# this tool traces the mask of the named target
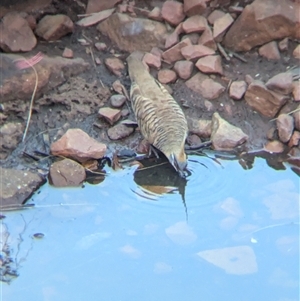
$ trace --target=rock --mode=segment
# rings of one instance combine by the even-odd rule
[[[293,113],[294,123],[295,127],[299,132],[300,130],[300,106],[298,106],[297,109],[297,111]]]
[[[300,137],[300,132],[298,131],[294,131],[289,141],[289,144],[288,145],[290,148],[294,146],[298,146],[299,145]]]
[[[237,127],[232,125],[225,120],[216,112],[212,117],[212,132],[211,137],[212,145],[215,150],[231,150],[247,141],[248,137],[241,129]]]
[[[205,12],[207,6],[206,3],[208,1],[204,0],[184,0],[184,12],[187,16],[200,15]]]
[[[83,166],[82,166],[78,163],[72,160],[68,159],[63,159],[63,160],[55,162],[50,166],[49,174],[49,178],[50,184],[51,184],[56,187],[75,187],[81,185],[84,180],[85,180],[86,176],[85,170]]]
[[[190,17],[183,22],[182,26],[185,33],[202,32],[208,27],[207,21],[203,16],[197,15],[193,15],[195,16]]]
[[[224,92],[225,88],[220,84],[214,81],[209,77],[203,74],[199,73],[198,73],[193,76],[193,77],[186,81],[186,86],[197,93],[201,94],[204,98],[211,99],[215,99],[220,96],[222,92]]]
[[[16,12],[12,12],[5,15],[2,20],[0,24],[0,47],[3,51],[8,52],[25,52],[30,51],[37,45],[37,41],[27,21]]]
[[[98,159],[103,158],[106,152],[106,145],[97,141],[89,136],[89,135],[80,129],[69,129],[60,139],[51,144],[51,151],[52,155],[57,156],[62,156],[73,159],[80,162],[84,162],[90,159]]]
[[[291,93],[293,89],[293,76],[291,73],[285,72],[287,73],[280,73],[276,75],[267,81],[266,86],[269,89],[275,92],[282,94],[287,95]]]
[[[182,60],[184,61],[177,61],[174,66],[174,69],[176,73],[177,73],[180,78],[185,80],[191,77],[191,76],[193,69],[194,66],[192,62],[190,61],[186,61]]]
[[[36,32],[37,35],[45,40],[50,41],[54,41],[58,40],[62,37],[74,31],[74,25],[71,19],[66,15],[60,14],[56,14],[58,15],[47,15],[42,18],[37,25]]]
[[[119,77],[123,76],[122,75],[122,71],[126,70],[125,69],[125,67],[122,61],[118,58],[114,57],[115,58],[106,58],[104,62],[107,68],[115,75]]]
[[[272,41],[260,47],[259,50],[258,49],[260,55],[268,59],[269,60],[279,60],[280,58],[280,54],[277,45],[278,44],[274,41]]]
[[[235,51],[248,51],[254,47],[277,39],[281,39],[288,37],[299,39],[300,35],[300,24],[298,19],[299,11],[299,3],[288,0],[283,1],[281,0],[256,0],[250,5],[246,6],[242,13],[229,30],[226,35],[224,41],[225,47],[232,49]]]
[[[239,100],[243,97],[247,89],[247,83],[244,81],[235,81],[230,85],[229,94],[232,99]]]
[[[167,49],[173,46],[179,42],[179,36],[183,31],[182,27],[182,23],[180,23],[171,34],[167,35],[165,45],[165,49]]]
[[[120,123],[116,125],[107,130],[108,137],[112,140],[119,140],[123,138],[127,137],[134,132],[134,128],[130,126],[126,126],[125,124]]]
[[[150,51],[154,47],[164,47],[167,31],[167,29],[165,25],[159,22],[151,20],[140,18],[132,18],[125,14],[115,13],[105,20],[98,25],[97,28],[101,33],[109,37],[111,41],[117,45],[119,49],[127,51],[132,52],[136,50],[145,51]]]
[[[101,42],[97,42],[96,44],[95,42],[95,48],[99,51],[103,51],[107,50],[107,45],[105,43]]]
[[[204,101],[204,105],[208,112],[209,111],[213,111],[214,107],[211,101],[205,100]]]
[[[189,38],[192,44],[194,45],[198,44],[199,36],[199,34],[197,33],[191,33],[189,34],[184,34],[186,35],[182,36],[182,40],[186,38]]]
[[[112,9],[104,10],[81,19],[76,24],[80,26],[85,27],[91,26],[100,22],[108,18],[115,10],[113,7]]]
[[[160,69],[161,65],[161,59],[160,57],[155,55],[151,53],[146,53],[143,58],[143,62],[147,64],[149,67],[153,67],[157,69]]]
[[[36,28],[37,23],[35,17],[32,15],[26,15],[26,17],[24,17],[32,31],[34,31]]]
[[[226,16],[226,13],[220,10],[216,9],[208,16],[208,18],[207,19],[209,23],[209,24],[213,25],[216,20],[224,16],[225,14]]]
[[[227,30],[231,25],[234,21],[234,20],[229,13],[226,13],[225,15],[215,20],[213,27],[213,36],[216,42],[221,42]]]
[[[300,81],[297,81],[293,82],[293,89],[292,93],[293,95],[294,101],[300,101]]]
[[[158,80],[163,84],[171,83],[176,81],[177,77],[176,73],[172,70],[166,69],[161,69],[163,70],[159,70],[158,75]]]
[[[152,54],[159,57],[160,59],[162,58],[163,50],[161,50],[161,49],[157,47],[153,47],[150,52]]]
[[[213,35],[211,30],[208,26],[204,32],[203,32],[198,41],[198,44],[203,45],[210,48],[214,50],[217,50],[217,46],[214,40]]]
[[[162,21],[163,19],[162,20],[161,9],[159,7],[155,7],[152,9],[153,10],[149,12],[148,17],[150,19],[151,19],[158,21]]]
[[[123,95],[119,94],[115,94],[110,97],[110,102],[113,107],[119,108],[123,106],[123,105],[126,101],[126,97]]]
[[[245,80],[248,85],[249,85],[255,81],[253,77],[251,75],[247,74],[246,76],[245,74]]]
[[[211,136],[212,130],[212,122],[211,120],[199,119],[188,117],[187,120],[188,124],[189,132],[203,138],[208,138]]]
[[[100,12],[109,9],[113,8],[116,4],[121,2],[121,0],[100,0],[102,1],[96,0],[89,0],[87,6],[86,10],[86,14],[90,14]]]
[[[63,52],[62,56],[65,58],[73,58],[74,56],[73,50],[71,49],[66,47]]]
[[[286,97],[278,94],[267,89],[264,84],[260,81],[253,81],[249,86],[246,92],[244,97],[247,103],[250,107],[263,115],[267,117],[274,118],[277,113],[282,106],[286,103],[287,99]]]
[[[21,206],[33,193],[37,189],[46,181],[38,174],[30,171],[24,170],[7,169],[0,167],[0,188],[0,209],[7,209],[16,207]]]
[[[187,141],[188,145],[192,146],[196,146],[200,144],[202,142],[199,136],[198,136],[194,134],[191,135],[190,134],[187,138]]]
[[[183,4],[179,2],[175,1],[171,1],[167,0],[168,1],[164,1],[161,12],[162,18],[172,25],[175,26],[177,25],[184,20],[185,16],[183,10]]]
[[[284,144],[282,142],[275,140],[273,141],[267,142],[265,146],[264,145],[264,150],[270,153],[282,153],[284,150]]]
[[[117,109],[113,109],[108,107],[104,107],[99,109],[98,114],[102,117],[108,122],[112,125],[118,121],[120,119],[121,115],[121,110]]]
[[[209,56],[211,55],[200,58],[200,59],[197,61],[196,66],[201,72],[206,73],[214,73],[222,75],[223,74],[223,70],[222,66],[221,57],[218,55]]]
[[[293,54],[294,58],[299,59],[300,59],[300,44],[294,49]]]
[[[184,58],[188,60],[193,60],[198,59],[201,57],[202,57],[210,55],[215,54],[215,51],[212,49],[202,45],[189,45],[182,48],[181,49],[181,53]]]
[[[5,159],[17,146],[21,141],[24,126],[21,123],[17,122],[8,122],[6,123],[0,127],[0,160]]]
[[[181,50],[182,48],[187,46],[192,45],[191,41],[187,38],[180,42],[164,52],[163,52],[162,56],[165,61],[169,63],[172,63],[176,61],[181,60],[184,58],[182,54],[181,55]]]
[[[276,124],[280,141],[284,143],[288,142],[290,139],[292,135],[294,128],[294,122],[293,117],[287,114],[281,114],[277,117],[276,121]]]
[[[289,39],[287,38],[285,38],[279,42],[278,45],[279,50],[283,52],[283,51],[287,51],[288,49],[288,45]]]

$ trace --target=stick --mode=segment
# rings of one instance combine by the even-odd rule
[[[230,58],[223,47],[222,47],[220,43],[217,43],[217,46],[220,52],[224,57],[227,61],[230,61]]]

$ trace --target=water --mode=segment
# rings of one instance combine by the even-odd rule
[[[276,171],[268,166],[265,160],[256,158],[252,169],[246,170],[235,160],[219,161],[193,155],[189,157],[191,174],[187,182],[177,177],[164,165],[135,173],[135,167],[116,172],[110,171],[110,175],[99,185],[85,184],[85,188],[59,189],[46,185],[33,197],[35,208],[21,211],[5,213],[6,217],[2,221],[2,232],[7,234],[7,240],[13,261],[9,264],[20,276],[5,279],[11,283],[1,283],[2,300],[9,301],[40,300],[50,301],[95,300],[125,301],[130,300],[157,301],[162,300],[183,301],[205,300],[258,301],[299,301],[299,178],[287,165],[285,170]]]

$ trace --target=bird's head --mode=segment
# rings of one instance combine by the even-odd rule
[[[167,156],[169,161],[181,177],[185,178],[187,175],[187,157],[184,151],[184,149],[183,149],[179,152],[173,152],[168,156]]]

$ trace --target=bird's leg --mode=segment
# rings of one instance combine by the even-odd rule
[[[149,158],[152,154],[153,153],[156,158],[159,159],[159,156],[155,148],[156,147],[154,147],[151,145],[150,144],[148,156]]]

